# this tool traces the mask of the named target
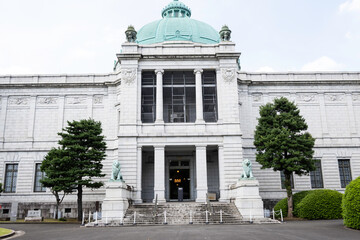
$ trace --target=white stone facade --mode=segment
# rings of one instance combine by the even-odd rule
[[[4,187],[7,164],[18,164],[15,192],[6,192],[1,194],[0,205],[18,201],[29,209],[37,208],[32,203],[55,204],[55,197],[49,192],[34,192],[36,162],[40,164],[45,154],[60,140],[56,133],[66,126],[67,121],[91,118],[101,121],[107,144],[107,157],[103,164],[103,171],[106,175],[101,181],[110,179],[112,160],[119,160],[124,180],[133,190],[132,200],[137,203],[154,200],[156,194],[159,202],[172,200],[169,183],[172,158],[188,161],[190,165],[180,168],[189,170],[190,189],[188,199],[192,201],[205,202],[207,192],[215,192],[219,201],[228,202],[234,200],[230,188],[241,176],[243,158],[252,160],[254,175],[260,183],[260,195],[265,201],[285,197],[285,190],[281,189],[280,173],[261,169],[255,161],[255,149],[253,145],[253,134],[257,121],[259,106],[271,101],[277,97],[284,96],[296,102],[308,124],[310,133],[316,138],[315,157],[321,161],[324,188],[344,190],[341,186],[338,163],[338,159],[350,159],[352,180],[360,175],[360,72],[310,73],[246,73],[238,70],[238,60],[240,53],[235,52],[235,43],[223,42],[214,45],[175,41],[143,46],[133,43],[123,43],[121,54],[117,55],[120,63],[114,73],[103,75],[57,75],[25,76],[0,76],[0,179]],[[185,123],[165,123],[163,117],[163,72],[184,70],[193,72],[196,80],[196,121]],[[141,123],[141,80],[143,71],[154,71],[156,75],[156,121],[152,123]],[[216,77],[218,118],[216,122],[208,123],[204,121],[201,82],[203,70],[215,70]],[[84,194],[85,210],[95,208],[96,202],[101,203],[105,196],[105,187],[94,191],[85,188]],[[294,177],[294,190],[298,191],[311,189],[310,176]],[[76,195],[66,196],[64,203],[76,215]]]

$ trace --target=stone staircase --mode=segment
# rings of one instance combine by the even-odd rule
[[[156,213],[154,213],[154,204],[139,204],[131,206],[126,212],[123,222],[124,225],[134,225],[134,217],[136,214],[135,225],[142,225],[165,224],[165,210],[166,212],[166,224],[173,225],[179,225],[190,224],[190,220],[194,224],[218,224],[222,223],[227,224],[237,224],[248,223],[248,221],[243,221],[242,217],[235,205],[232,203],[224,203],[212,202],[208,208],[206,204],[201,203],[187,202],[176,202],[172,203],[162,203],[158,205]],[[208,221],[206,221],[206,212],[208,209]],[[220,222],[220,210],[222,213],[222,222]],[[190,211],[192,216],[190,219]]]

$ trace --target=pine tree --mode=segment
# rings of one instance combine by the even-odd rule
[[[78,220],[82,221],[82,203],[83,187],[94,189],[103,186],[103,183],[99,181],[95,181],[96,178],[103,177],[106,175],[101,172],[103,166],[101,162],[105,159],[106,144],[102,135],[101,123],[90,119],[86,120],[68,122],[68,126],[62,132],[57,134],[62,137],[59,142],[61,153],[61,164],[66,164],[67,168],[66,176],[69,176],[68,180],[70,181],[67,183],[77,190]]]
[[[44,187],[49,187],[56,199],[56,205],[55,218],[58,219],[58,210],[60,205],[64,199],[64,197],[72,192],[74,187],[72,184],[75,180],[69,171],[68,167],[70,163],[71,159],[68,158],[65,151],[60,148],[52,148],[45,157],[40,167],[41,171],[45,173],[44,178],[40,180],[40,181]],[[62,196],[60,195],[62,191]]]
[[[285,178],[285,187],[287,192],[288,202],[288,217],[293,217],[293,206],[291,182],[291,177],[293,173],[300,175],[307,174],[311,171],[315,170],[313,155],[313,147],[316,140],[306,131],[308,127],[304,118],[300,115],[300,111],[293,102],[291,102],[286,98],[282,97],[274,100],[274,103],[269,103],[260,107],[260,117],[255,131],[254,142],[257,151],[256,156],[256,161],[262,165],[262,169],[271,168],[275,171],[283,171]]]

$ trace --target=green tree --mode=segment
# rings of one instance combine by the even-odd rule
[[[78,220],[82,221],[82,203],[83,187],[87,187],[92,189],[102,187],[103,183],[99,181],[95,181],[96,178],[105,176],[101,171],[103,166],[101,162],[105,159],[106,155],[105,153],[106,145],[102,132],[101,123],[90,119],[86,120],[68,122],[68,126],[62,132],[57,134],[62,137],[61,138],[58,143],[61,146],[57,149],[61,152],[59,159],[61,159],[61,164],[66,164],[67,168],[66,176],[68,177],[68,184],[72,186],[72,188],[77,190]]]
[[[104,160],[106,156],[105,152],[106,148],[106,144],[104,140],[104,136],[102,134],[101,122],[97,122],[91,119],[85,120],[68,122],[68,126],[59,134],[57,134],[63,138],[59,141],[59,145],[67,152],[67,156],[72,160],[69,169],[75,180],[72,184],[76,186],[77,192],[78,216],[78,220],[82,221],[82,199],[83,187],[93,188],[99,188],[104,185],[102,182],[94,181],[94,178],[103,177],[106,175],[102,173],[102,160]]]
[[[310,133],[305,132],[308,127],[304,118],[300,115],[300,111],[294,103],[289,101],[287,98],[283,97],[276,99],[272,102],[260,107],[260,118],[258,118],[258,124],[255,131],[254,142],[257,151],[256,156],[256,161],[262,165],[262,169],[271,168],[275,171],[283,171],[285,178],[285,187],[287,192],[288,206],[288,217],[293,217],[293,201],[291,183],[291,177],[293,173],[300,175],[307,174],[311,171],[315,170],[313,155],[313,148],[315,140]]]
[[[55,218],[58,219],[58,211],[59,207],[63,200],[65,196],[73,191],[74,186],[72,185],[75,180],[69,171],[68,165],[71,164],[71,159],[69,158],[64,150],[60,148],[52,148],[45,157],[40,167],[41,171],[45,173],[44,178],[40,180],[44,187],[49,187],[56,199],[56,207]],[[60,195],[62,191],[62,196]]]
[[[0,192],[1,194],[3,190],[2,187],[2,183],[0,183]]]

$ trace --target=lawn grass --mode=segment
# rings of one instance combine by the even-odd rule
[[[3,228],[0,228],[0,237],[11,233],[13,231],[8,229]]]

